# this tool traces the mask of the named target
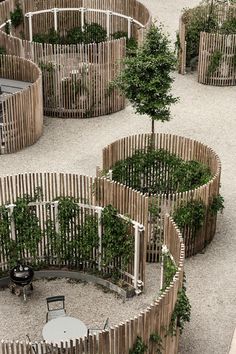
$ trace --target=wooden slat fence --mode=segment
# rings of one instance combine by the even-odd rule
[[[236,34],[220,34],[220,28],[214,33],[200,32],[198,66],[198,82],[211,85],[220,86],[228,86],[236,84],[236,72],[235,68],[236,44]],[[179,63],[179,74],[186,74],[186,32],[188,25],[188,21],[191,21],[191,17],[196,13],[203,18],[207,19],[209,15],[209,12],[212,11],[218,23],[221,24],[226,20],[236,18],[236,5],[217,5],[215,3],[213,7],[210,11],[210,6],[201,5],[195,8],[186,10],[180,17],[179,32],[179,51],[178,55]],[[209,66],[212,55],[216,50],[223,54],[219,66],[213,73],[209,74]],[[186,18],[188,19],[186,24]]]
[[[96,9],[113,11],[133,18],[143,24],[145,28],[141,29],[133,23],[131,33],[138,40],[142,40],[143,34],[145,33],[146,29],[151,23],[151,16],[147,8],[139,2],[135,0],[122,1],[118,0],[111,1],[109,0],[56,0],[52,1],[48,0],[41,0],[36,3],[33,3],[29,0],[21,0],[20,2],[25,13],[30,12],[53,8],[78,8],[80,7]],[[68,12],[58,13],[58,28],[62,35],[70,28],[81,26],[81,17],[77,12]],[[49,13],[45,14],[40,14],[36,16],[33,16],[33,34],[35,33],[47,31],[54,26],[54,22],[53,13]],[[110,19],[110,26],[111,34],[118,31],[127,32],[128,28],[126,19],[113,15]],[[90,12],[85,12],[85,23],[90,23],[95,22],[106,28],[106,16],[105,14]],[[25,38],[29,39],[28,26],[28,19],[25,18],[23,27],[25,34]]]
[[[145,264],[146,260],[145,255],[146,251],[148,203],[148,198],[140,193],[118,183],[111,182],[103,178],[95,178],[73,174],[43,173],[32,173],[28,174],[14,175],[0,178],[0,205],[13,204],[17,197],[22,197],[26,194],[34,196],[39,187],[42,194],[42,201],[51,201],[61,197],[74,197],[78,202],[90,205],[95,205],[104,207],[110,204],[118,210],[121,215],[128,215],[131,219],[136,221],[144,226],[143,236],[140,239],[140,249],[142,249],[142,256],[139,267],[140,279],[143,280],[145,273]],[[47,211],[41,208],[38,212],[41,218],[42,227],[46,220]]]
[[[155,149],[163,149],[171,153],[176,155],[186,161],[195,160],[200,162],[208,166],[213,177],[208,183],[196,189],[180,193],[175,193],[152,195],[148,197],[150,206],[158,206],[160,210],[159,218],[153,218],[149,212],[148,233],[147,244],[148,242],[147,261],[155,261],[159,258],[163,241],[162,237],[163,227],[163,217],[166,212],[171,213],[184,201],[197,200],[202,200],[207,207],[210,204],[215,196],[219,195],[221,166],[219,158],[216,154],[210,147],[192,139],[169,134],[155,134],[154,145]],[[124,160],[128,157],[132,156],[136,150],[145,149],[149,145],[151,134],[141,134],[123,138],[112,143],[103,149],[103,161],[101,170],[106,171],[112,168],[117,161]],[[204,224],[194,238],[190,230],[185,230],[183,236],[185,244],[185,248],[186,256],[191,256],[201,251],[214,237],[216,225],[216,215],[207,212]],[[98,175],[100,174],[98,169]]]
[[[42,77],[41,72],[37,66],[31,61],[22,58],[6,55],[8,56],[0,56],[0,78],[29,82],[29,86],[21,91],[5,97],[2,101],[2,120],[0,136],[0,153],[8,153],[15,152],[36,142],[41,137],[43,126],[42,91]]]
[[[77,353],[84,354],[128,354],[130,349],[132,349],[138,335],[148,346],[148,354],[156,354],[156,348],[150,340],[150,334],[160,334],[163,347],[162,354],[177,354],[178,350],[179,333],[175,336],[166,335],[166,330],[169,326],[170,321],[177,298],[178,291],[182,286],[184,259],[184,245],[180,233],[170,217],[166,215],[165,220],[164,230],[165,232],[164,241],[171,253],[178,268],[178,270],[173,279],[169,287],[145,310],[132,319],[127,319],[126,323],[121,323],[105,331],[103,331],[97,336],[95,335],[83,338],[77,339],[74,346],[69,342],[65,342],[60,346],[53,347],[50,343],[36,343],[35,346],[38,353],[59,351],[61,349],[66,350],[67,354]],[[0,353],[16,354],[20,352],[23,354],[33,353],[32,343],[20,342],[16,341],[12,342],[2,341],[0,348]]]
[[[235,68],[236,54],[236,34],[228,35],[216,34],[201,32],[200,41],[199,55],[198,76],[198,82],[205,84],[220,86],[227,86],[236,85],[236,72]],[[209,66],[211,62],[212,57],[216,51],[222,54],[219,65],[213,73],[209,73]]]
[[[68,118],[84,118],[109,114],[125,108],[125,99],[117,89],[110,89],[109,83],[118,75],[122,67],[121,61],[125,55],[125,39],[109,40],[105,43],[85,45],[44,45],[29,41],[28,18],[24,17],[24,23],[16,29],[12,28],[12,36],[8,35],[1,28],[0,33],[0,42],[8,54],[12,54],[32,60],[42,68],[43,76],[44,111],[46,115]],[[67,8],[89,7],[114,11],[132,17],[144,24],[145,28],[138,29],[133,23],[131,34],[141,43],[147,30],[151,24],[151,16],[145,6],[135,0],[124,1],[95,0],[97,1],[83,0],[42,0],[35,2],[28,0],[19,1],[24,13],[56,7]],[[69,29],[81,25],[81,15],[77,12],[67,11],[58,14],[58,29],[62,35]],[[47,13],[32,16],[33,34],[45,32],[54,27],[53,13]],[[0,4],[0,25],[10,18],[10,11],[14,11],[15,0],[7,0]],[[127,32],[127,20],[119,17],[111,17],[110,24],[111,34],[117,31]],[[107,15],[87,12],[85,16],[85,23],[96,22],[105,27]]]
[[[101,215],[103,208],[84,204],[82,203],[77,203],[78,208],[74,210],[73,218],[70,219],[67,226],[62,231],[63,242],[58,244],[57,236],[51,233],[51,231],[58,233],[61,226],[58,219],[58,211],[59,206],[58,201],[52,201],[42,202],[29,202],[29,208],[31,212],[38,220],[38,225],[41,231],[41,236],[37,246],[36,252],[32,253],[25,248],[21,250],[19,258],[30,264],[53,266],[65,266],[71,269],[78,269],[82,271],[102,271],[103,274],[112,274],[112,268],[115,267],[120,271],[120,278],[124,280],[136,289],[137,293],[140,291],[139,280],[144,284],[145,278],[143,261],[145,263],[145,258],[142,252],[145,252],[144,241],[143,226],[135,221],[130,219],[129,233],[133,246],[133,253],[126,267],[121,267],[122,263],[122,257],[116,257],[111,263],[104,267],[102,260],[105,255],[105,250],[103,246],[104,228]],[[19,234],[15,223],[14,214],[15,204],[5,205],[10,223],[8,235],[8,240],[19,240]],[[89,253],[84,254],[81,245],[88,237],[88,222],[92,223],[91,229],[96,228],[98,241],[96,246],[91,249]],[[10,258],[5,243],[0,244],[0,271],[8,271],[10,267]],[[127,219],[122,215],[116,216],[121,219]],[[137,236],[138,248],[135,247]],[[136,234],[136,226],[138,229],[138,234]],[[46,225],[50,225],[49,230]],[[0,225],[2,221],[0,217]]]

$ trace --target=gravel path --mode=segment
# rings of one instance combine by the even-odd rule
[[[148,264],[147,269],[148,280],[145,293],[134,297],[124,302],[117,294],[109,291],[105,288],[91,283],[79,282],[70,279],[36,280],[33,282],[34,286],[34,291],[29,293],[25,303],[22,296],[18,297],[10,293],[9,288],[0,292],[0,329],[1,339],[10,340],[26,340],[27,333],[32,341],[37,341],[43,340],[42,335],[42,330],[45,323],[47,308],[45,299],[50,296],[61,295],[65,295],[65,306],[67,315],[78,318],[85,323],[88,328],[102,328],[108,316],[110,326],[116,325],[129,319],[134,317],[144,310],[157,298],[160,287],[160,265],[152,264]]]
[[[231,340],[236,323],[236,236],[235,201],[236,169],[235,165],[236,151],[236,127],[235,112],[236,92],[235,87],[222,88],[201,85],[197,83],[195,75],[180,76],[176,73],[176,80],[173,88],[174,94],[180,97],[180,101],[172,110],[173,120],[164,124],[156,123],[156,131],[173,133],[197,139],[211,146],[220,156],[222,163],[222,186],[221,193],[225,199],[225,213],[219,216],[217,233],[213,241],[204,254],[200,254],[186,261],[186,270],[188,282],[188,292],[192,305],[192,314],[191,321],[187,326],[181,339],[180,348],[180,354],[224,354],[228,352]],[[104,146],[118,138],[132,134],[150,131],[151,123],[148,118],[135,115],[130,105],[124,111],[108,116],[85,120],[68,120],[45,118],[44,136],[34,145],[16,154],[0,157],[0,175],[24,172],[43,171],[73,172],[91,175],[95,175],[95,166],[101,164],[101,151]],[[178,24],[180,11],[183,7],[196,5],[199,1],[193,0],[142,0],[150,9],[155,17],[165,25],[173,40]]]

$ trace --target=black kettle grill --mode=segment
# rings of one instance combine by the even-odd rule
[[[26,296],[27,288],[30,288],[30,290],[33,290],[33,286],[32,282],[34,275],[34,273],[33,268],[27,265],[22,264],[18,262],[18,263],[15,267],[10,270],[10,283],[9,285],[11,292],[19,296],[22,292],[24,300],[26,300]]]

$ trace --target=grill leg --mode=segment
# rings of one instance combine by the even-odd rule
[[[27,298],[26,295],[26,288],[24,285],[23,290],[23,299],[25,302]]]

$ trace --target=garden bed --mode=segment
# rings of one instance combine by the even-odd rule
[[[180,26],[178,38],[179,56],[179,72],[183,74],[188,70],[198,69],[198,82],[211,85],[225,86],[236,85],[235,61],[236,57],[236,8],[234,4],[230,5],[227,4],[223,5],[213,1],[211,4],[206,2],[192,9],[188,9],[184,11],[180,19]]]
[[[115,181],[126,185],[146,194],[149,199],[148,240],[147,261],[154,261],[159,258],[163,236],[163,217],[166,212],[173,213],[183,234],[186,256],[190,256],[199,252],[213,239],[215,232],[217,212],[222,206],[222,199],[219,193],[221,164],[218,157],[211,148],[197,141],[182,137],[166,134],[155,134],[152,147],[150,147],[151,134],[143,134],[127,137],[116,141],[104,148],[103,153],[103,164],[101,170],[103,175],[109,171],[109,177]]]
[[[52,116],[70,118],[88,118],[112,113],[125,108],[125,100],[118,90],[110,88],[110,83],[120,72],[122,67],[121,63],[126,51],[126,44],[132,45],[142,41],[145,32],[151,22],[151,17],[147,9],[142,4],[135,0],[123,1],[114,1],[108,5],[106,1],[95,1],[84,0],[78,3],[73,1],[57,1],[53,4],[45,2],[40,3],[24,0],[17,2],[13,0],[8,0],[0,5],[0,16],[5,22],[0,24],[0,40],[5,51],[11,53],[31,59],[41,67],[43,76],[44,114]],[[87,66],[81,70],[81,66]]]
[[[64,252],[69,250],[65,235],[69,234],[69,243],[76,240],[74,234],[77,227],[75,220],[80,220],[86,226],[85,218],[73,213],[74,200],[86,202],[91,207],[93,203],[100,205],[96,210],[98,214],[101,207],[110,204],[114,205],[121,212],[137,220],[129,230],[135,234],[135,239],[141,232],[140,243],[135,242],[135,256],[139,250],[141,255],[138,270],[139,278],[144,280],[145,276],[154,265],[146,265],[147,212],[148,212],[147,198],[141,194],[127,187],[102,179],[75,175],[46,173],[2,177],[0,181],[0,187],[2,191],[0,195],[1,213],[1,225],[4,232],[4,241],[1,247],[0,257],[2,270],[7,270],[9,265],[5,258],[10,255],[4,251],[5,243],[9,238],[8,212],[12,215],[11,220],[11,242],[13,255],[19,252],[24,254],[25,258],[34,256],[34,264],[41,260],[36,256],[43,256],[47,262],[51,259],[53,268],[57,265],[69,268],[68,265],[74,262],[73,253],[69,259],[63,257]],[[124,321],[98,335],[76,340],[75,344],[77,352],[85,350],[89,354],[93,353],[94,346],[109,353],[117,346],[117,342],[122,343],[119,347],[123,353],[128,354],[135,346],[138,338],[150,348],[150,353],[155,354],[157,345],[151,335],[147,336],[147,329],[150,334],[155,333],[159,344],[163,349],[163,353],[170,354],[176,352],[178,345],[178,338],[179,328],[175,319],[176,314],[175,303],[180,300],[183,276],[184,248],[180,233],[170,216],[165,216],[165,236],[164,243],[174,267],[174,271],[167,275],[164,264],[161,279],[161,296],[156,287],[156,280],[151,273],[150,283],[146,285],[148,299],[143,306],[138,305],[134,315],[125,310],[125,316],[119,319],[117,313],[122,312],[114,306],[116,322],[111,321],[111,324],[116,324],[118,320]],[[113,260],[113,267],[119,265],[122,258],[120,254],[122,249],[127,254],[128,247],[119,236],[125,229],[120,223],[111,227],[109,214],[105,213],[108,219],[102,221],[108,225],[107,234],[102,226],[104,237],[110,237],[118,258]],[[78,292],[72,301],[73,309],[79,304],[80,318],[87,324],[91,323],[81,317],[81,305],[87,313],[90,308],[86,294],[83,298]],[[1,343],[0,352],[5,352],[11,350],[12,354],[19,352],[19,339],[14,334],[14,342],[6,340]],[[39,295],[42,291],[37,291],[37,283],[27,302],[23,306],[23,299],[12,295],[16,304],[20,301],[22,305],[19,316],[24,319],[27,306],[33,297]],[[21,354],[27,354],[31,349],[31,343],[21,342]],[[59,284],[58,289],[53,291],[52,295],[64,293],[69,300],[65,288]],[[69,208],[55,206],[59,195]],[[103,296],[102,300],[106,310],[111,313],[114,305],[108,305]],[[89,261],[84,263],[85,267],[91,263],[91,256],[99,255],[95,249],[90,254]],[[4,317],[4,327],[9,319],[9,307],[7,307]],[[44,350],[45,344],[41,342],[35,344],[38,351]],[[88,248],[75,249],[77,261],[80,259],[79,253]],[[24,237],[24,243],[15,243],[14,237],[22,240],[22,230]],[[103,309],[94,298],[92,301],[98,310]],[[52,235],[56,236],[50,246],[46,244]],[[99,314],[99,320],[106,313],[105,319],[110,316],[105,311]],[[129,301],[138,301],[145,298],[141,295]],[[29,201],[37,196],[41,196],[41,201]],[[40,309],[40,319],[44,319],[41,302]],[[11,203],[8,210],[3,207],[4,203]],[[40,241],[39,236],[42,231],[46,237]],[[90,232],[81,234],[89,236],[94,231],[89,227]],[[154,293],[149,293],[149,285],[154,288]],[[43,227],[48,219],[50,228]],[[131,263],[130,272],[135,271],[135,267]],[[105,248],[110,254],[111,249],[109,245]],[[35,334],[32,333],[31,341],[35,341]],[[130,225],[131,219],[123,218]],[[10,298],[4,294],[8,289],[3,292],[5,300]],[[54,206],[50,204],[47,200],[53,200]],[[145,228],[138,226],[141,221]],[[87,304],[78,303],[83,299]],[[73,311],[68,311],[68,314],[73,316]],[[80,235],[79,239],[83,241],[84,237]],[[5,338],[9,339],[9,330]],[[51,220],[52,215],[59,215]],[[28,325],[33,330],[32,322]],[[154,269],[160,274],[156,265]],[[125,332],[127,340],[123,341]],[[45,294],[42,300],[45,304]],[[7,302],[1,302],[4,307]],[[47,213],[43,211],[45,205]],[[125,204],[129,199],[131,203]],[[64,343],[70,348],[69,343]],[[72,217],[72,223],[68,222]],[[170,326],[171,332],[167,332]],[[21,323],[19,319],[17,326]],[[47,255],[46,251],[52,254]],[[93,316],[90,310],[89,315]],[[122,246],[118,243],[122,241]],[[160,321],[155,320],[159,317]],[[172,335],[176,332],[177,336]]]

